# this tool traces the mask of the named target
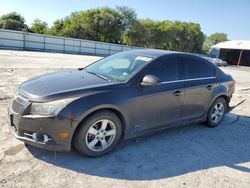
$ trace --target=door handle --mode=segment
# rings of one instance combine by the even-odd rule
[[[175,96],[179,96],[183,94],[183,91],[178,90],[174,92],[173,95]]]
[[[209,90],[213,89],[212,88],[212,85],[208,85],[206,88]]]

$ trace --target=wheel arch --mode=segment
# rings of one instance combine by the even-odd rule
[[[72,148],[73,140],[74,138],[81,126],[87,118],[91,116],[96,113],[98,113],[102,111],[109,111],[113,113],[118,116],[118,117],[121,121],[122,127],[122,134],[121,139],[123,139],[126,131],[126,120],[125,116],[121,111],[114,107],[108,106],[104,106],[96,108],[90,110],[82,116],[80,120],[77,124],[76,128],[74,129],[74,133],[72,134],[71,141],[71,146]]]
[[[224,98],[226,102],[228,108],[230,100],[230,98],[226,93],[223,93],[216,95],[213,99],[209,105],[208,111],[209,110],[211,106],[214,102],[216,100],[219,98]]]

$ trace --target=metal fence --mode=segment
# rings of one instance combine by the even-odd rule
[[[80,54],[86,54],[106,56],[112,54],[122,51],[138,48],[138,47],[123,45],[108,43],[93,41],[89,40],[85,40],[70,38],[54,36],[45,35],[25,32],[19,31],[6,30],[0,29],[0,49],[8,49],[27,50],[34,51],[57,52],[63,53]]]

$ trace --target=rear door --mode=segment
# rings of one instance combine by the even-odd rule
[[[214,65],[207,61],[197,57],[189,56],[183,56],[183,60],[185,68],[185,88],[186,88],[185,92],[182,117],[184,119],[190,120],[194,119],[194,120],[202,118],[205,113],[207,113],[207,110],[212,99],[213,94],[216,81],[215,73],[215,69]]]
[[[161,84],[157,86],[138,86],[136,91],[135,104],[134,114],[136,118],[137,122],[137,130],[143,130],[148,129],[155,128],[162,125],[166,126],[178,121],[180,120],[181,113],[184,93],[184,70],[182,62],[176,57],[166,57],[157,62],[154,64],[145,71],[144,75],[153,75],[157,77],[161,80]]]

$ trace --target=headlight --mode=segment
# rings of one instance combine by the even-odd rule
[[[30,111],[30,114],[35,115],[56,116],[54,115],[56,115],[68,104],[77,98],[70,98],[68,99],[59,100],[43,103],[32,103]]]

